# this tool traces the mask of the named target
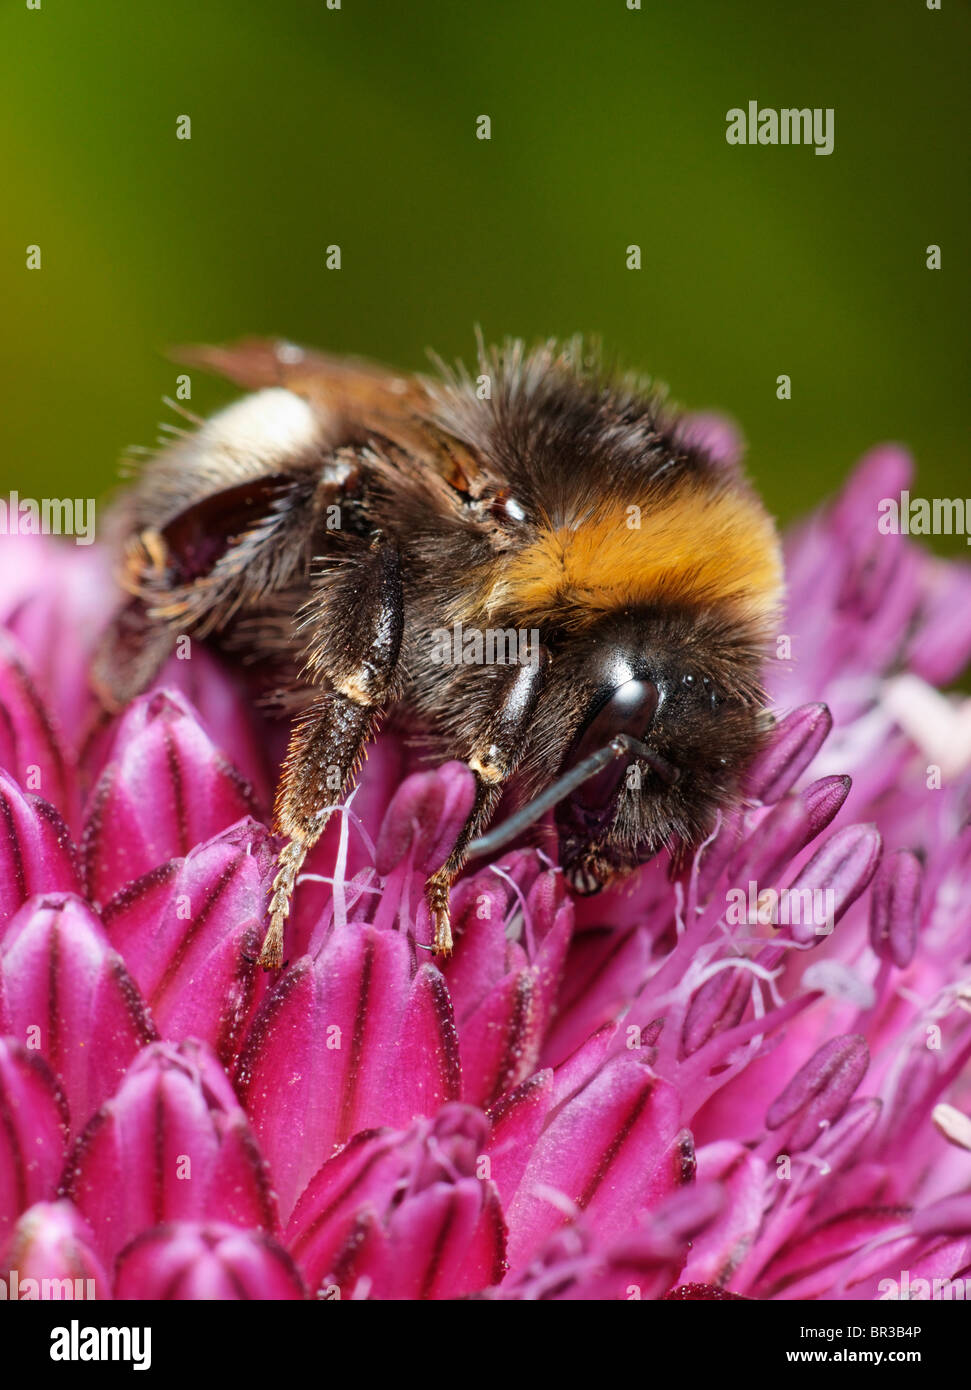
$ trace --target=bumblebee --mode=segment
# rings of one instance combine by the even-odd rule
[[[108,708],[118,709],[153,681],[181,635],[192,634],[269,671],[292,726],[275,802],[274,831],[284,838],[260,960],[268,968],[282,965],[285,923],[298,874],[341,795],[347,795],[381,716],[397,710],[423,730],[438,755],[465,760],[475,779],[475,803],[447,861],[425,886],[437,953],[450,952],[449,890],[469,854],[504,843],[553,805],[560,864],[573,891],[591,894],[667,847],[677,856],[708,834],[719,812],[738,801],[741,775],[770,730],[761,673],[781,591],[782,567],[774,523],[738,468],[709,453],[648,382],[612,371],[578,339],[528,350],[517,340],[479,353],[476,374],[437,363],[435,376],[414,376],[277,342],[247,340],[233,347],[194,349],[182,359],[222,374],[250,392],[151,459],[121,503],[123,602],[95,658],[95,684]],[[483,659],[442,659],[441,632],[529,634],[529,659],[488,659],[496,644],[472,644]],[[519,810],[496,832],[487,829],[505,790]]]

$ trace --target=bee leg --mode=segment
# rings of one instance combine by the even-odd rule
[[[117,579],[131,597],[102,634],[92,662],[92,685],[105,707],[115,712],[148,687],[157,676],[181,635],[207,636],[218,632],[237,612],[291,581],[302,569],[314,518],[335,490],[327,475],[321,482],[301,475],[270,473],[194,498],[159,528],[144,526],[128,538]]]
[[[276,800],[274,830],[289,840],[281,853],[270,904],[270,921],[259,959],[264,968],[278,968],[282,965],[284,926],[298,875],[308,853],[325,829],[337,801],[352,782],[380,714],[396,694],[396,671],[403,627],[400,563],[397,549],[378,534],[369,550],[325,583],[303,611],[300,622],[313,632],[306,670],[313,680],[330,685],[299,719],[293,728]],[[333,592],[349,585],[353,588],[353,603],[344,604],[349,595]],[[335,607],[341,616],[332,622]]]
[[[542,649],[535,664],[512,668],[499,683],[499,699],[494,712],[465,760],[476,778],[476,795],[471,811],[445,864],[428,879],[425,886],[426,900],[433,923],[433,948],[436,954],[448,956],[453,946],[449,905],[450,888],[464,864],[468,844],[490,820],[501,794],[502,786],[520,762],[549,661],[549,653]]]
[[[680,779],[680,771],[641,741],[626,733],[618,733],[612,740],[577,764],[526,805],[495,828],[472,841],[466,849],[469,858],[490,854],[516,838],[526,829],[592,777],[601,772],[611,761],[621,758],[641,760],[670,786]]]
[[[505,775],[497,763],[477,763],[471,757],[468,762],[477,779],[476,795],[470,815],[451,854],[442,867],[427,879],[425,886],[426,900],[433,925],[433,950],[437,955],[450,956],[453,946],[449,901],[451,886],[461,869],[465,859],[465,846],[476,834],[480,826],[488,822],[499,798],[502,781]]]
[[[118,612],[99,641],[92,659],[90,680],[92,687],[106,710],[116,713],[138,694],[147,688],[158,675],[176,645],[177,634],[173,629],[153,621],[141,599],[133,596]]]
[[[258,962],[267,969],[282,966],[284,928],[297,878],[307,855],[324,831],[336,804],[357,771],[364,746],[374,730],[381,705],[361,702],[335,692],[316,701],[293,728],[278,794],[273,831],[288,838],[279,858],[269,909],[270,919]]]

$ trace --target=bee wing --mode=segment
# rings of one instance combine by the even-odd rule
[[[250,390],[281,386],[308,401],[333,423],[336,444],[362,443],[375,438],[392,442],[414,464],[425,465],[455,490],[476,496],[485,482],[483,468],[473,452],[434,422],[434,405],[422,381],[359,358],[334,356],[279,340],[250,338],[228,346],[200,346],[181,348],[172,353],[175,360],[214,372]]]

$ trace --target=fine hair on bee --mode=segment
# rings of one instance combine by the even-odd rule
[[[341,797],[349,791],[380,720],[393,711],[422,733],[437,758],[464,760],[475,778],[474,803],[449,857],[425,885],[435,951],[452,950],[449,892],[469,853],[489,853],[552,809],[561,867],[574,892],[593,893],[667,847],[676,857],[705,838],[720,813],[739,801],[742,775],[771,730],[761,674],[781,595],[782,567],[775,525],[737,464],[712,451],[647,381],[606,367],[599,352],[579,338],[527,349],[517,340],[488,350],[480,340],[475,375],[461,366],[420,377],[271,340],[185,350],[180,359],[227,377],[249,393],[150,457],[118,504],[122,602],[99,647],[93,677],[104,704],[115,710],[152,684],[183,633],[204,639],[244,665],[293,723],[275,800],[274,831],[283,839],[260,963],[282,965],[285,925],[299,872]],[[529,634],[529,660],[496,656],[493,636]],[[505,829],[488,831],[501,796],[512,809]],[[463,635],[451,657],[442,653],[442,631]]]

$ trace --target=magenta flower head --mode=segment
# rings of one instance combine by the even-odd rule
[[[748,771],[743,797],[681,863],[663,853],[594,898],[573,898],[548,840],[526,839],[473,859],[451,893],[452,955],[429,951],[435,927],[423,885],[448,862],[477,793],[464,763],[429,768],[395,727],[379,735],[359,786],[297,869],[282,971],[265,971],[258,961],[280,867],[270,805],[284,747],[241,672],[197,643],[163,661],[147,690],[110,715],[92,692],[88,670],[116,596],[105,555],[36,538],[4,539],[0,557],[0,1264],[10,1297],[70,1280],[95,1299],[880,1300],[971,1281],[971,735],[971,708],[962,696],[942,694],[971,654],[971,574],[877,528],[879,501],[908,485],[908,458],[887,446],[866,457],[841,494],[786,539],[787,606],[768,676],[775,730]],[[739,444],[733,430],[707,417],[685,427],[684,441],[733,467]]]

